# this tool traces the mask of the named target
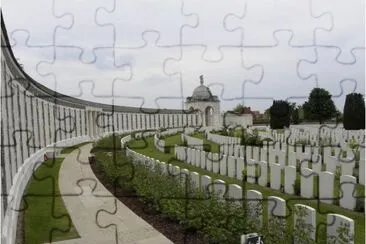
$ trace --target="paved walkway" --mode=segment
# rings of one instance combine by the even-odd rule
[[[57,242],[59,244],[84,243],[97,244],[101,243],[124,244],[152,244],[156,243],[163,244],[172,242],[137,215],[112,195],[99,181],[94,174],[88,163],[88,157],[92,144],[88,144],[81,147],[80,150],[76,150],[66,156],[61,166],[59,176],[59,181],[60,191],[71,219],[81,238]],[[104,209],[112,213],[116,211],[114,215],[100,210]],[[111,224],[117,225],[113,226],[106,227]]]

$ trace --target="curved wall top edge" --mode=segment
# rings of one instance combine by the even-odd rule
[[[9,40],[3,17],[2,11],[0,8],[1,22],[1,52],[6,63],[9,64],[9,68],[11,72],[14,76],[17,81],[27,90],[37,97],[42,98],[51,102],[62,105],[79,108],[92,107],[101,108],[107,112],[127,112],[136,113],[167,114],[165,113],[180,114],[185,113],[189,114],[189,112],[182,109],[171,109],[145,108],[122,106],[112,105],[94,102],[80,99],[72,97],[59,93],[48,88],[36,81],[27,74],[21,67],[17,61],[12,50]]]

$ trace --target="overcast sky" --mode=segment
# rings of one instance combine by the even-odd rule
[[[181,108],[185,97],[191,95],[194,88],[199,85],[199,76],[203,74],[205,83],[221,101],[221,110],[230,109],[241,102],[255,110],[263,111],[272,104],[273,99],[287,99],[292,102],[303,103],[313,87],[325,88],[330,92],[337,107],[342,111],[346,94],[353,92],[365,93],[365,10],[364,1],[356,0],[293,0],[212,0],[208,1],[150,0],[32,0],[3,0],[2,5],[3,15],[14,53],[28,74],[41,83],[61,93],[92,101],[128,106],[170,108]]]

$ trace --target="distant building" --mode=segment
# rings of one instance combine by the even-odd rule
[[[219,98],[211,93],[210,89],[206,85],[205,87],[203,77],[201,74],[200,79],[200,85],[194,89],[192,96],[187,97],[185,104],[187,110],[195,110],[199,113],[202,126],[207,127],[218,127],[232,125],[240,125],[244,127],[253,124],[253,115],[250,113],[238,114],[228,113],[220,114],[220,102]]]

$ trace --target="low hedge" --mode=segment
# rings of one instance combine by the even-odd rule
[[[153,207],[168,218],[178,221],[188,230],[204,233],[211,243],[239,243],[241,234],[257,232],[262,234],[265,243],[291,243],[293,240],[293,233],[286,228],[286,222],[279,226],[279,221],[270,221],[268,225],[259,226],[257,217],[250,218],[247,213],[248,209],[244,207],[248,205],[243,201],[218,201],[218,195],[206,190],[194,188],[189,179],[185,185],[181,183],[180,179],[185,177],[185,175],[177,176],[170,174],[164,174],[158,166],[153,167],[142,163],[132,163],[132,159],[125,156],[125,152],[120,150],[111,153],[101,152],[96,152],[97,165],[105,171],[109,181],[117,183],[126,189],[133,189],[144,203]],[[307,228],[301,226],[300,230],[305,231],[312,231]],[[259,210],[251,207],[250,211],[257,211]],[[303,234],[300,236],[307,236]]]

